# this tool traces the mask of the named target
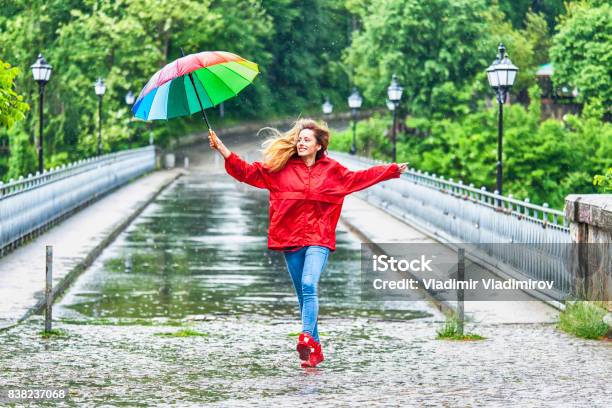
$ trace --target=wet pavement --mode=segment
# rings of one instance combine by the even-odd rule
[[[156,171],[135,179],[109,194],[88,205],[31,241],[0,258],[0,329],[14,325],[21,319],[31,314],[37,303],[44,301],[46,246],[50,244],[53,248],[53,287],[56,288],[70,281],[75,272],[84,269],[106,245],[107,240],[121,232],[134,216],[152,200],[158,192],[180,175],[180,169]]]
[[[55,327],[63,330],[66,336],[41,339],[42,320],[39,316],[0,334],[0,388],[56,387],[70,389],[70,401],[64,405],[109,406],[258,406],[308,404],[316,405],[445,406],[609,406],[612,401],[609,374],[612,370],[612,343],[577,340],[557,331],[552,325],[480,325],[467,328],[488,338],[477,342],[457,342],[434,340],[443,317],[425,300],[398,303],[362,302],[359,295],[360,240],[340,227],[338,231],[338,249],[332,256],[319,284],[321,337],[326,359],[317,369],[301,369],[294,348],[300,325],[297,304],[281,253],[266,250],[267,192],[243,187],[226,176],[194,171],[169,187],[117,238],[76,282],[54,309]],[[171,336],[181,332],[188,336]]]

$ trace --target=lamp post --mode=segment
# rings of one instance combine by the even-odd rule
[[[326,96],[325,101],[322,105],[322,110],[324,115],[327,116],[331,114],[333,110],[333,105],[330,103],[329,98],[328,99]]]
[[[486,70],[489,84],[495,90],[497,98],[499,110],[498,119],[498,148],[497,175],[497,193],[502,196],[502,171],[503,127],[503,105],[506,99],[507,93],[514,83],[518,71],[517,67],[513,65],[506,53],[506,47],[500,42],[498,49],[497,57],[493,62],[490,67]]]
[[[129,108],[130,112],[133,104],[134,104],[135,100],[135,96],[130,89],[127,94],[125,96],[125,101]],[[132,136],[129,128],[132,120],[132,116],[130,113],[130,118],[128,122],[128,145],[129,149],[131,149],[132,141]]]
[[[388,108],[392,110],[393,114],[392,142],[392,161],[396,163],[396,130],[397,112],[399,104],[403,91],[403,87],[399,86],[396,75],[393,73],[391,83],[387,90],[388,98],[391,103],[387,104]]]
[[[389,111],[393,112],[395,108],[395,104],[389,100],[387,98],[386,103],[386,105],[389,110]]]
[[[356,124],[358,117],[358,111],[362,104],[363,100],[356,88],[353,88],[353,92],[348,98],[348,104],[351,109],[351,113],[353,121],[353,137],[352,144],[350,152],[351,155],[355,155],[357,150],[356,145]]]
[[[99,97],[99,104],[98,109],[99,117],[98,138],[97,153],[98,157],[101,153],[102,147],[102,138],[101,134],[102,124],[102,99],[104,94],[106,90],[106,87],[102,78],[98,78],[94,86],[96,95]]]
[[[41,175],[44,170],[43,143],[43,105],[45,86],[49,80],[52,72],[52,67],[48,64],[40,52],[37,59],[31,68],[34,79],[39,85],[39,138],[37,147],[38,159],[38,171]]]

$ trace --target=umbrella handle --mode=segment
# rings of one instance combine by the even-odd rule
[[[216,136],[217,135],[213,136],[213,130],[211,129],[209,129],[209,133],[211,142],[212,142],[212,146],[211,147],[215,149],[218,149],[218,145]]]

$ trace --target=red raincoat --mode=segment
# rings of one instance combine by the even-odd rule
[[[225,170],[236,179],[256,187],[268,189],[270,193],[268,248],[272,250],[287,250],[296,247],[315,245],[323,246],[335,250],[336,241],[335,232],[340,215],[344,197],[353,192],[362,190],[379,182],[400,177],[400,169],[396,163],[375,166],[359,171],[351,171],[325,154],[309,168],[297,154],[290,158],[284,168],[277,172],[271,172],[260,162],[248,163],[233,152],[225,159]]]

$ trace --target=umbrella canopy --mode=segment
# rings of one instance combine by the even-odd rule
[[[222,102],[235,96],[253,81],[259,72],[257,64],[230,52],[218,51],[207,51],[185,56],[170,63],[153,75],[140,93],[133,107],[134,116],[146,120],[168,119],[176,117],[185,116],[201,111],[205,116],[204,109],[215,106]]]

